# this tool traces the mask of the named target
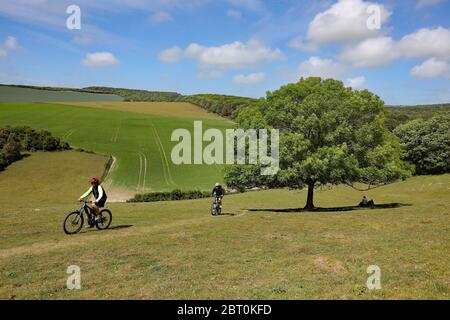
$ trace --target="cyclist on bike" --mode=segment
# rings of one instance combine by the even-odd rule
[[[216,197],[218,200],[221,207],[222,205],[222,201],[225,192],[220,183],[217,182],[215,185],[215,186],[212,191],[212,195]]]
[[[95,177],[90,180],[91,186],[79,199],[80,201],[92,194],[95,200],[91,201],[92,208],[95,215],[95,219],[97,219],[101,216],[98,215],[100,208],[104,207],[107,199],[107,195],[104,189],[100,184],[99,178]],[[92,225],[91,222],[90,225]]]

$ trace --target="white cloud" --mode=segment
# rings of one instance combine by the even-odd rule
[[[150,23],[154,24],[158,24],[168,22],[174,21],[174,18],[169,13],[161,11],[160,11],[152,14],[149,18]]]
[[[261,72],[257,73],[254,73],[247,75],[240,74],[235,76],[232,81],[237,84],[255,84],[260,83],[265,80],[265,73]]]
[[[94,53],[88,53],[85,58],[82,62],[82,65],[86,67],[104,67],[113,66],[119,64],[119,59],[115,58],[113,54],[109,52],[96,52]]]
[[[417,58],[438,57],[436,58],[450,59],[450,29],[439,27],[434,29],[430,29],[424,28],[403,37],[400,41],[398,45],[402,54],[407,57]]]
[[[330,78],[337,79],[342,77],[347,71],[346,67],[339,63],[335,62],[330,59],[322,59],[318,57],[313,56],[299,65],[299,72],[301,77],[317,76],[325,79]]]
[[[416,6],[418,8],[420,8],[428,6],[436,5],[442,2],[442,0],[418,0]]]
[[[307,52],[316,52],[319,50],[319,46],[317,44],[310,42],[305,42],[302,36],[294,38],[290,42],[289,40],[288,46],[292,48]]]
[[[358,77],[352,78],[348,78],[345,82],[346,86],[353,88],[355,90],[363,89],[366,82],[366,78],[364,76],[360,76]]]
[[[413,67],[411,71],[411,75],[417,78],[439,78],[450,79],[450,65],[447,61],[439,60],[435,58],[430,58],[424,62],[420,65]]]
[[[340,60],[351,63],[355,67],[374,67],[386,64],[392,61],[398,57],[395,41],[394,41],[389,37],[379,37],[365,40],[356,45],[347,47],[342,53],[339,58]]]
[[[0,43],[0,58],[4,58],[7,57],[10,51],[18,50],[21,48],[20,47],[16,38],[12,36],[8,36],[6,40],[4,42],[2,46]]]
[[[14,50],[19,48],[19,46],[16,38],[12,36],[8,36],[7,40],[6,40],[4,45],[6,49],[10,50]]]
[[[202,79],[214,79],[222,77],[223,75],[224,74],[222,70],[203,70],[197,74],[197,78]]]
[[[177,46],[161,51],[158,56],[161,61],[165,63],[175,63],[179,61],[183,56],[183,50]]]
[[[233,10],[231,9],[227,11],[227,16],[234,18],[238,18],[238,19],[242,17],[242,13],[240,11],[236,10]]]
[[[190,58],[194,58],[199,55],[201,54],[201,53],[205,48],[202,46],[196,43],[192,43],[185,49],[185,53],[186,57]]]
[[[205,47],[200,50],[197,50],[196,54],[192,53],[200,67],[207,68],[211,67],[218,68],[240,68],[255,65],[267,61],[280,60],[283,56],[282,52],[278,49],[273,50],[269,47],[264,46],[259,40],[251,40],[246,43],[243,43],[238,41],[220,46],[216,47]]]
[[[359,41],[381,34],[382,27],[392,13],[386,9],[384,5],[377,3],[369,2],[361,0],[340,0],[334,4],[327,10],[316,15],[309,25],[307,33],[307,37],[311,42],[319,44],[332,43],[345,43]],[[368,9],[375,5],[380,10],[380,29],[373,28],[369,28],[367,23],[372,14]]]
[[[272,49],[266,46],[258,40],[251,40],[246,43],[239,42],[239,41],[214,47],[207,47],[194,43],[190,44],[183,52],[180,48],[176,47],[162,51],[159,55],[160,59],[164,62],[175,63],[183,57],[196,60],[198,65],[202,68],[229,69],[236,68],[241,68],[256,65],[262,62],[278,60],[283,58],[283,53],[278,49]]]

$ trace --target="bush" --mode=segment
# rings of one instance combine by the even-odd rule
[[[450,172],[450,115],[439,115],[428,120],[416,119],[400,126],[393,131],[399,138],[401,142],[401,146],[404,153],[403,159],[415,165],[416,170],[416,174],[441,174]]]
[[[42,131],[35,131],[34,129],[25,126],[21,127],[8,127],[0,128],[0,172],[10,164],[22,158],[21,151],[26,151],[30,152],[37,151],[57,151],[71,149],[68,143],[62,141],[58,138],[53,137],[50,132],[44,130]]]
[[[168,201],[186,200],[193,199],[197,199],[211,197],[211,192],[201,191],[195,190],[183,191],[179,189],[174,189],[176,190],[165,192],[156,192],[141,194],[136,194],[135,197],[126,202],[147,202]]]

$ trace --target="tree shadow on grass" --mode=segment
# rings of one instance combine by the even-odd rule
[[[345,212],[357,210],[364,210],[385,209],[389,209],[402,207],[407,206],[412,206],[412,204],[394,203],[389,203],[385,204],[378,204],[371,206],[348,206],[338,207],[322,208],[318,207],[312,210],[307,210],[303,208],[296,208],[274,209],[247,209],[248,211],[253,212],[277,212],[286,213],[317,212]]]

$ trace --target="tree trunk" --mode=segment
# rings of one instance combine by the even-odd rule
[[[307,201],[306,205],[304,209],[309,211],[314,209],[314,200],[313,202],[314,196],[314,190],[315,182],[313,181],[309,181],[307,182],[308,188]]]

